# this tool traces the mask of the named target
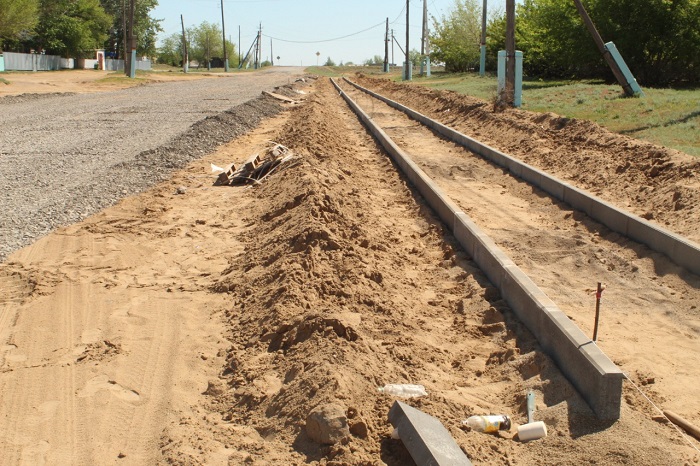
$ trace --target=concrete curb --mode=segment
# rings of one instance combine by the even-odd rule
[[[397,400],[392,406],[389,412],[388,417],[392,425],[397,429],[399,437],[417,465],[446,466],[473,466],[466,455],[457,444],[449,432],[439,420],[432,416]]]
[[[542,171],[452,129],[400,104],[344,78],[351,85],[401,111],[445,137],[494,163],[507,169],[515,176],[544,191],[559,200],[568,204],[575,209],[585,212],[588,216],[616,232],[645,245],[655,251],[665,255],[676,264],[700,276],[700,245],[637,216],[616,207],[588,193]]]
[[[348,104],[377,139],[441,219],[452,231],[457,240],[501,293],[503,297],[518,317],[535,336],[544,350],[556,363],[562,372],[583,397],[600,419],[619,419],[620,415],[623,373],[536,285],[476,224],[443,193],[440,189],[372,120],[335,82],[331,80]]]

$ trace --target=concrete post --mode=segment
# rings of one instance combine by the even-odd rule
[[[130,78],[135,78],[136,74],[136,49],[132,47],[131,55]]]
[[[3,55],[0,54],[0,72],[4,72],[5,70],[4,63],[4,59]]]
[[[522,104],[522,88],[523,70],[522,72],[523,55],[522,51],[515,51],[515,81],[514,98],[513,107],[520,107]],[[502,50],[498,52],[498,64],[497,73],[498,85],[497,90],[499,98],[505,92],[506,82],[506,77],[507,55],[506,51]]]
[[[413,63],[410,61],[406,61],[408,62],[404,62],[404,67],[403,80],[408,81],[412,80],[412,71]]]
[[[480,71],[479,73],[481,77],[485,76],[486,53],[486,45],[481,45],[480,48]]]

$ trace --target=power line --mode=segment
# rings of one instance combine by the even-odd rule
[[[310,44],[319,43],[330,42],[339,40],[358,35],[376,28],[385,24],[385,21],[381,21],[375,25],[360,31],[339,37],[328,39],[321,40],[307,41],[288,40],[274,37],[265,34],[266,37],[283,42],[292,43]]]

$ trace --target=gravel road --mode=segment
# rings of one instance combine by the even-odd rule
[[[5,260],[9,254],[60,226],[76,222],[116,202],[125,196],[139,192],[168,177],[169,173],[253,127],[262,119],[278,112],[281,107],[272,99],[260,97],[261,92],[294,81],[304,69],[279,67],[261,72],[236,74],[214,79],[162,83],[96,94],[63,94],[14,96],[0,99],[0,261]]]

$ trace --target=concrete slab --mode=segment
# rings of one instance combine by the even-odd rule
[[[446,466],[471,466],[472,464],[466,455],[459,447],[447,430],[439,420],[419,410],[396,400],[389,413],[389,419],[392,425],[397,429],[399,437],[411,455],[417,465]]]

